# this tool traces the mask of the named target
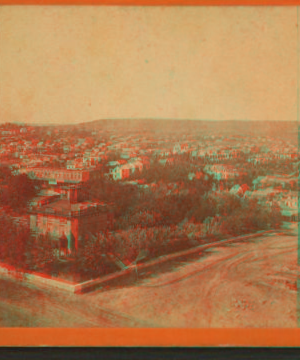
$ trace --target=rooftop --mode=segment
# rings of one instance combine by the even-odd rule
[[[106,204],[102,202],[83,201],[76,203],[72,203],[66,199],[61,199],[42,206],[38,208],[33,208],[31,212],[38,213],[44,213],[49,215],[53,215],[69,217],[77,216],[86,215],[99,211],[106,209]]]

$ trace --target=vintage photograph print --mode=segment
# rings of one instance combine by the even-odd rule
[[[297,328],[298,185],[299,41],[297,22],[297,7],[191,7],[95,6],[1,6],[0,14],[0,328],[179,328],[183,329],[238,328]]]

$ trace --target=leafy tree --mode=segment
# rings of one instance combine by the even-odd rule
[[[104,257],[107,254],[108,250],[107,244],[107,240],[104,234],[100,233],[95,237],[87,237],[84,245],[79,251],[77,255],[77,262],[79,266],[79,270],[84,273],[86,270],[91,271],[95,273],[102,271],[107,264]]]
[[[30,179],[26,174],[12,175],[11,171],[6,168],[2,168],[0,172],[0,177],[3,181],[3,184],[6,185],[5,191],[0,192],[0,197],[1,195],[0,201],[4,206],[8,206],[14,210],[21,211],[25,209],[29,201],[37,194],[38,188],[38,183],[34,180]]]
[[[55,253],[56,245],[54,241],[53,241],[48,233],[44,234],[41,234],[36,237],[31,237],[28,242],[26,250],[26,259],[27,267],[31,270],[42,270],[54,264],[57,258]]]
[[[24,270],[28,268],[27,264],[26,253],[28,246],[30,242],[30,232],[28,228],[22,225],[16,225],[13,220],[13,219],[4,214],[0,219],[1,234],[0,249],[0,261],[13,266],[17,269]]]

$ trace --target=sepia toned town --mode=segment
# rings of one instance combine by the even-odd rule
[[[96,6],[1,6],[0,15],[0,333],[12,328],[11,337],[16,343],[23,335],[15,337],[13,330],[34,328],[38,337],[47,328],[64,329],[52,332],[64,346],[78,329],[96,328],[94,332],[82,332],[89,342],[103,341],[106,335],[112,345],[124,340],[119,332],[105,330],[130,328],[127,338],[136,341],[134,333],[147,338],[143,344],[153,345],[144,329],[171,329],[168,337],[156,332],[158,346],[165,341],[173,342],[173,330],[182,328],[183,339],[195,344],[210,344],[208,329],[238,329],[231,333],[233,343],[240,329],[294,329],[299,326],[300,312],[297,280],[299,268],[299,212],[300,26],[300,11],[295,7],[247,6]],[[253,333],[260,342],[260,332],[246,332],[245,345]],[[40,345],[51,344],[53,339],[35,340]],[[274,341],[272,332],[265,332],[267,339]]]
[[[139,286],[156,292],[175,285],[178,292],[194,291],[192,286],[180,280],[185,276],[200,276],[207,272],[200,269],[206,261],[213,262],[229,271],[227,266],[234,267],[234,272],[239,271],[241,266],[232,261],[237,254],[254,253],[256,268],[273,256],[283,256],[296,237],[298,214],[298,195],[297,191],[299,158],[296,123],[267,123],[258,127],[256,123],[172,121],[165,119],[163,124],[156,120],[100,120],[89,123],[65,126],[35,126],[7,123],[0,126],[1,143],[0,156],[1,163],[0,182],[1,210],[1,273],[12,278],[0,281],[10,281],[12,289],[18,281],[24,292],[39,291],[59,291],[62,297],[66,293],[81,294],[112,294],[111,289],[139,292]],[[296,292],[296,259],[288,252],[290,259],[278,279],[276,270],[269,267],[265,268],[270,274],[259,273],[273,290]],[[249,310],[252,304],[247,300],[232,300],[239,309]],[[233,250],[223,249],[227,242],[236,246],[228,264],[227,255]],[[125,324],[144,324],[140,319],[126,319]],[[249,280],[249,286],[254,286],[253,279]],[[260,246],[265,250],[259,254]]]

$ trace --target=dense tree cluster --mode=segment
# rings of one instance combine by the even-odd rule
[[[25,174],[13,175],[10,169],[6,167],[0,167],[0,202],[1,206],[7,206],[16,211],[21,211],[25,209],[29,202],[37,193],[39,188],[39,184],[35,181],[31,179]]]
[[[134,175],[131,179],[150,186],[145,188],[104,179],[88,183],[88,190],[91,197],[97,200],[109,202],[116,204],[115,219],[114,227],[110,233],[100,234],[93,238],[87,239],[85,250],[80,255],[85,265],[92,264],[95,269],[100,260],[104,261],[100,254],[111,252],[125,262],[132,262],[139,258],[150,258],[195,245],[205,238],[214,237],[226,237],[255,232],[256,231],[279,227],[281,223],[281,216],[280,209],[274,205],[270,207],[259,204],[254,200],[243,197],[242,194],[232,194],[227,190],[236,184],[234,180],[217,182],[210,176],[204,173],[201,167],[196,171],[191,161],[181,161],[181,156],[176,156],[173,164],[162,164],[157,158],[151,165],[151,171],[145,168],[142,172]],[[239,181],[243,184],[251,186],[256,174],[251,174],[250,167]],[[191,179],[189,175],[193,170],[197,175]]]
[[[218,237],[224,238],[229,237],[252,233],[259,230],[266,230],[280,227],[281,223],[281,217],[280,210],[277,206],[265,207],[258,204],[257,201],[244,199],[230,194],[220,196],[210,193],[204,197],[203,203],[208,207],[203,212],[201,222],[197,221],[194,216],[184,219],[176,224],[161,224],[161,217],[156,213],[152,213],[148,211],[134,215],[129,221],[126,229],[119,230],[104,234],[100,233],[86,241],[86,246],[80,256],[81,260],[88,267],[91,263],[94,269],[103,262],[102,254],[112,253],[127,264],[137,261],[137,259],[150,259],[165,254],[184,249],[189,248],[203,242],[203,239],[209,240]],[[158,222],[154,223],[156,217]],[[141,221],[137,225],[137,220]]]
[[[19,224],[17,225],[10,217],[5,214],[1,214],[0,221],[1,232],[0,251],[0,262],[14,266],[16,269],[24,271],[29,270],[42,270],[49,265],[53,264],[56,260],[55,248],[55,244],[48,234],[38,236],[37,239],[31,236],[29,228]]]
[[[104,254],[111,255],[119,259],[127,265],[140,260],[152,258],[191,247],[196,243],[185,234],[185,228],[164,226],[144,228],[138,227],[104,234],[100,233],[93,237],[87,239],[83,248],[78,254],[81,263],[84,264],[83,268],[100,269],[105,262]],[[199,225],[195,227],[199,228]]]

